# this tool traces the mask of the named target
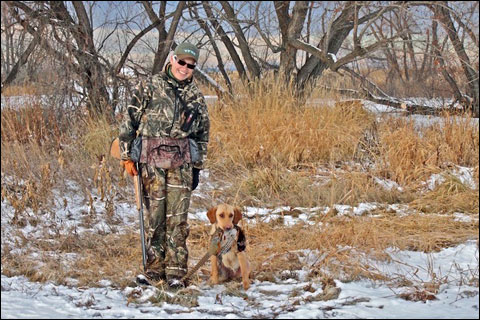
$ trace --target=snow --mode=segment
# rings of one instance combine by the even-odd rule
[[[111,282],[105,279],[100,281],[97,287],[78,287],[76,279],[67,279],[68,286],[51,283],[32,282],[22,276],[9,277],[3,274],[1,280],[1,318],[68,318],[165,318],[200,319],[222,317],[231,319],[246,318],[296,318],[300,319],[321,318],[450,318],[469,319],[478,318],[479,305],[478,296],[479,251],[477,242],[471,240],[455,247],[446,248],[439,252],[429,253],[410,251],[401,251],[393,247],[386,251],[391,257],[386,263],[359,254],[356,258],[366,260],[373,269],[385,274],[408,278],[414,284],[402,287],[388,281],[363,280],[346,282],[335,279],[335,287],[322,289],[322,284],[308,279],[308,266],[324,258],[317,252],[306,250],[295,252],[305,267],[299,270],[286,270],[283,276],[274,283],[255,279],[249,289],[238,294],[231,294],[231,283],[211,286],[207,282],[187,288],[197,295],[197,305],[187,306],[164,301],[157,303],[150,301],[161,293],[160,289],[139,286],[120,289],[112,287]],[[265,221],[283,216],[285,226],[309,220],[310,215],[328,212],[330,208],[299,208],[281,207],[273,208],[245,207],[245,221],[254,225],[259,218]],[[68,190],[63,190],[63,197],[57,196],[56,221],[61,221],[65,228],[77,227],[77,232],[87,231],[79,227],[81,212],[88,210],[74,191],[78,186],[71,182]],[[338,204],[334,205],[339,215],[365,215],[381,205],[373,203],[362,203],[355,207]],[[9,225],[14,210],[7,201],[2,201],[2,243],[14,243],[7,239],[12,231]],[[136,223],[130,214],[136,210],[131,204],[118,203],[115,212],[127,228]],[[402,298],[409,295],[429,293],[428,283],[434,287],[433,300],[413,301]],[[469,169],[459,168],[452,171],[472,187]],[[191,212],[188,219],[207,222],[206,212]],[[21,232],[40,237],[41,233],[27,224]],[[404,214],[409,214],[408,207],[393,204],[389,206]],[[471,218],[459,212],[454,215],[460,220],[470,222]],[[97,212],[104,210],[97,200],[93,202]],[[92,228],[104,228],[105,221],[100,221]],[[322,299],[323,295],[331,293],[334,298]],[[138,298],[136,302],[128,302],[133,295]],[[294,215],[287,214],[293,210],[303,213]],[[437,176],[431,176],[429,181],[434,181]],[[62,201],[67,198],[67,205]]]
[[[392,263],[376,263],[374,267],[402,275],[410,275],[415,273],[419,283],[432,282],[432,270],[441,283],[434,300],[420,301],[410,301],[397,297],[399,289],[393,289],[387,285],[365,280],[349,282],[334,281],[341,291],[337,298],[325,301],[317,300],[314,297],[322,293],[322,287],[314,284],[311,290],[303,290],[310,283],[300,275],[298,280],[288,279],[275,283],[255,280],[244,296],[226,295],[226,285],[192,287],[200,292],[197,307],[186,307],[164,302],[160,307],[147,300],[157,293],[149,288],[131,287],[121,290],[110,287],[108,282],[101,282],[98,288],[81,288],[73,286],[33,283],[22,277],[8,277],[1,275],[1,318],[166,318],[199,319],[221,317],[233,319],[244,318],[296,318],[300,319],[323,318],[402,318],[469,319],[478,318],[478,283],[474,286],[463,282],[472,271],[478,273],[479,250],[475,241],[469,241],[454,248],[448,248],[433,254],[409,251],[396,251],[392,249]],[[127,298],[134,290],[142,291],[143,303],[127,303]],[[300,292],[296,297],[290,292]]]
[[[456,177],[461,183],[468,187],[472,189],[476,189],[476,183],[473,177],[474,173],[473,168],[469,168],[460,166],[455,166],[451,171],[447,173],[452,175]],[[445,177],[446,173],[441,174],[433,174],[426,183],[429,190],[433,190],[439,185],[445,181]]]

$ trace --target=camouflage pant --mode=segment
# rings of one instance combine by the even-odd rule
[[[190,202],[192,179],[192,169],[190,165],[186,165],[176,169],[163,169],[154,167],[146,164],[142,164],[141,169],[144,197],[144,201],[146,212],[145,218],[146,242],[147,250],[155,255],[157,262],[155,268],[157,272],[165,273],[167,278],[175,278],[184,276],[187,272],[188,252],[186,241],[189,234],[189,227],[187,219]]]

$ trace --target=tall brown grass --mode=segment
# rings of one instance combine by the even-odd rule
[[[2,96],[15,96],[34,95],[38,94],[42,91],[36,86],[31,84],[27,84],[23,85],[11,85],[7,87],[5,87],[2,91]]]
[[[300,223],[290,228],[282,228],[272,223],[262,223],[248,229],[250,249],[256,268],[256,274],[261,274],[265,271],[273,272],[278,276],[284,270],[289,270],[298,258],[306,254],[310,251],[314,251],[319,258],[308,266],[308,271],[322,273],[328,272],[332,277],[339,277],[345,280],[354,280],[365,276],[375,279],[380,273],[369,266],[367,257],[383,261],[390,257],[384,252],[389,248],[427,252],[437,252],[443,248],[456,245],[470,239],[477,231],[479,221],[465,224],[446,216],[433,218],[425,215],[413,215],[403,217],[383,212],[382,216],[377,218],[367,217],[358,218],[333,216],[322,219],[323,228],[318,225],[309,226]],[[293,270],[298,270],[304,265],[299,263]]]
[[[212,166],[219,166],[252,168],[260,166],[280,166],[288,168],[294,168],[304,165],[308,166],[320,163],[331,163],[351,159],[365,126],[371,121],[372,117],[360,108],[348,111],[321,105],[313,107],[299,104],[293,87],[278,80],[267,85],[261,82],[253,83],[249,89],[238,94],[242,97],[219,104],[209,110],[212,126],[212,133],[209,157],[214,162]]]
[[[479,132],[478,125],[474,125],[473,119],[468,116],[462,118],[446,116],[441,123],[436,123],[422,130],[417,130],[413,121],[401,119],[389,119],[383,123],[381,133],[383,162],[390,177],[403,184],[409,184],[424,181],[427,176],[450,165],[457,165],[471,167],[477,167],[479,162]]]
[[[107,157],[109,150],[109,143],[112,139],[116,129],[111,127],[105,116],[90,117],[81,111],[74,112],[55,107],[51,108],[42,107],[39,102],[19,108],[4,108],[1,117],[2,176],[10,177],[7,182],[2,179],[2,199],[7,198],[16,209],[16,213],[20,215],[28,206],[36,211],[51,211],[53,202],[52,189],[65,190],[67,181],[75,181],[80,187],[86,200],[91,198],[90,190],[92,185],[98,188],[103,200],[105,193],[113,194],[113,187],[111,181],[112,166],[118,166],[118,162]]]

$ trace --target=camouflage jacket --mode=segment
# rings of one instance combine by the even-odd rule
[[[189,138],[193,139],[197,142],[202,160],[193,165],[197,168],[202,169],[206,158],[209,135],[209,119],[207,107],[203,96],[194,82],[190,79],[178,82],[167,74],[168,64],[164,71],[150,77],[146,80],[139,83],[135,89],[130,102],[123,111],[119,135],[121,156],[123,160],[129,159],[131,144],[137,135],[147,138],[152,137],[168,137],[176,139]],[[186,113],[197,110],[197,116],[190,128],[186,132],[181,129]]]

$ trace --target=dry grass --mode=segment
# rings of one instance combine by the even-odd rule
[[[280,227],[274,223],[258,223],[254,226],[249,225],[246,229],[248,237],[248,253],[254,269],[254,276],[259,279],[280,278],[285,270],[293,272],[302,268],[310,272],[312,278],[319,278],[327,272],[330,277],[352,280],[362,277],[384,279],[388,277],[369,267],[365,257],[381,260],[389,259],[384,250],[390,248],[427,252],[439,251],[443,248],[457,245],[478,236],[478,222],[466,223],[456,221],[450,216],[437,216],[413,215],[405,217],[399,217],[385,212],[383,218],[323,216],[318,218],[320,224],[312,226],[298,224],[292,227]],[[22,274],[35,281],[45,281],[52,280],[66,285],[69,279],[78,279],[78,286],[97,286],[102,279],[110,280],[114,286],[123,287],[131,284],[132,277],[141,271],[141,260],[138,231],[133,230],[125,234],[70,234],[33,242],[28,239],[24,239],[30,249],[19,255],[18,250],[12,251],[7,248],[2,248],[2,265],[4,274],[11,276]],[[208,243],[207,231],[209,226],[197,223],[192,223],[191,235],[188,242],[190,250],[190,267],[204,254]],[[308,266],[300,261],[310,251],[316,252],[321,258]],[[206,279],[198,274],[191,279],[194,283]],[[38,253],[33,257],[32,252]]]
[[[17,96],[30,95],[34,95],[39,94],[41,90],[36,86],[32,85],[9,85],[2,90],[2,96]]]
[[[472,215],[473,216],[478,216],[479,210],[479,202],[478,191],[465,186],[457,177],[451,174],[446,174],[443,182],[433,190],[425,193],[410,203],[411,207],[426,213],[452,213],[459,212]]]
[[[391,119],[382,124],[380,131],[382,159],[390,178],[404,185],[414,184],[424,180],[435,171],[439,171],[448,165],[458,165],[472,167],[478,167],[479,159],[479,135],[478,126],[471,125],[472,119],[467,116],[463,118],[450,117],[446,115],[443,125],[435,124],[419,132],[414,128],[414,122],[401,119]]]
[[[232,168],[250,168],[276,165],[289,168],[294,168],[304,165],[310,166],[320,163],[342,161],[351,159],[363,131],[372,119],[367,113],[358,108],[345,109],[340,107],[332,108],[324,106],[308,107],[299,104],[292,92],[292,88],[277,84],[269,86],[258,84],[254,85],[250,92],[242,92],[245,98],[220,103],[210,110],[212,133],[210,151],[212,161],[211,166],[215,167],[222,166]]]
[[[39,209],[47,210],[53,199],[51,193],[52,189],[64,189],[68,180],[77,182],[85,192],[86,200],[91,196],[89,191],[93,182],[103,200],[105,194],[114,194],[111,173],[118,166],[118,162],[108,157],[109,145],[115,134],[117,128],[112,128],[105,116],[89,117],[81,112],[73,112],[51,108],[44,108],[37,104],[18,109],[7,108],[2,111],[1,128],[1,145],[3,150],[1,159],[2,175],[13,177],[8,183],[2,180],[2,199],[7,198],[20,214],[26,207],[31,207],[36,213]]]
[[[390,248],[427,252],[439,251],[443,248],[460,244],[469,239],[478,238],[478,221],[466,224],[455,220],[450,216],[435,216],[415,215],[400,217],[384,212],[382,218],[361,217],[321,217],[322,226],[317,225],[313,226],[298,224],[290,228],[279,227],[274,224],[262,223],[248,229],[250,249],[249,255],[254,261],[256,272],[263,276],[267,273],[272,273],[278,276],[284,270],[297,270],[303,267],[315,274],[320,275],[328,270],[331,276],[344,278],[348,280],[357,279],[362,276],[372,278],[379,277],[378,272],[368,267],[368,263],[362,256],[383,260],[388,257],[385,253],[385,249]],[[298,258],[306,253],[298,253],[298,249],[317,250],[319,256],[323,258],[308,266],[303,265]]]
[[[27,240],[31,249],[20,254],[14,253],[6,248],[2,248],[2,259],[3,273],[10,276],[17,275],[25,275],[33,281],[44,282],[50,280],[62,284],[68,284],[69,279],[77,279],[79,286],[98,286],[100,280],[110,280],[114,286],[123,287],[131,283],[132,277],[140,272],[139,249],[139,235],[133,232],[125,234],[97,234],[93,233],[60,235],[54,239],[48,239],[32,241]],[[37,253],[32,256],[32,252]]]
[[[467,187],[451,173],[456,165],[475,168],[474,178],[478,186],[479,139],[477,126],[468,118],[446,117],[443,125],[433,125],[423,129],[416,129],[413,123],[403,119],[386,119],[376,124],[375,116],[365,111],[357,101],[327,105],[306,105],[298,102],[290,86],[271,81],[256,83],[241,92],[237,99],[220,101],[210,108],[211,130],[208,166],[211,181],[219,187],[193,206],[207,210],[212,204],[224,201],[239,205],[311,207],[369,202],[406,204],[422,213],[401,217],[392,212],[376,212],[380,217],[339,217],[333,212],[315,217],[315,226],[300,223],[286,228],[281,221],[246,225],[250,256],[258,279],[272,279],[283,276],[281,272],[306,268],[311,271],[311,277],[328,283],[334,275],[349,280],[364,277],[386,280],[388,276],[369,268],[362,256],[387,260],[386,247],[431,252],[472,239],[478,239],[478,191]],[[110,142],[117,133],[116,125],[110,125],[104,116],[90,117],[80,113],[62,113],[33,104],[18,110],[2,109],[1,132],[2,201],[6,200],[16,209],[11,224],[19,229],[27,225],[40,226],[47,215],[54,215],[53,190],[63,190],[71,180],[77,183],[89,209],[82,217],[82,227],[91,228],[100,218],[108,222],[114,231],[119,222],[114,219],[114,202],[134,201],[117,161],[107,157]],[[121,233],[77,233],[73,230],[58,229],[56,235],[46,230],[40,240],[17,231],[15,249],[5,243],[2,231],[2,272],[7,275],[23,274],[36,281],[52,280],[66,284],[69,278],[77,279],[80,285],[98,285],[99,280],[108,279],[120,288],[128,285],[133,275],[140,271],[141,262],[138,231],[132,230]],[[208,226],[192,221],[189,241],[191,265],[203,255],[208,241]],[[423,183],[434,173],[445,175],[444,183],[427,192]],[[321,259],[309,266],[302,264],[303,250],[317,250]],[[375,177],[389,179],[399,184],[403,191],[385,189],[375,181]],[[105,216],[96,212],[92,204],[93,192],[106,204]],[[453,212],[461,212],[472,216],[472,222],[454,221]],[[366,133],[378,137],[378,145],[366,144]],[[193,281],[203,280],[200,272]]]
[[[322,202],[317,187],[306,195],[303,190],[312,184],[309,175],[314,174],[317,167],[324,165],[331,167],[350,161],[358,150],[363,134],[374,121],[374,116],[364,111],[359,103],[337,104],[333,107],[321,105],[313,106],[301,105],[293,93],[292,87],[278,82],[268,83],[256,83],[240,94],[241,98],[219,102],[209,110],[211,121],[211,131],[208,166],[215,174],[228,181],[239,181],[227,193],[236,200],[253,198],[259,201],[283,200],[302,202],[306,205]],[[299,197],[305,198],[300,201],[292,200]]]

